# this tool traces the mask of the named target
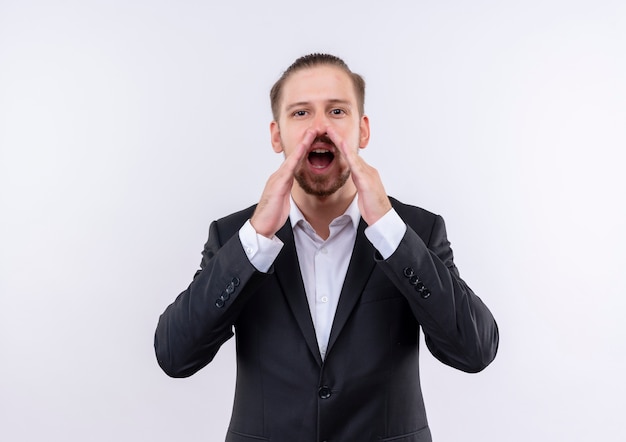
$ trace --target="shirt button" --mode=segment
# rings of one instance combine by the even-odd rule
[[[328,302],[328,298],[327,296],[323,296],[322,295],[321,300],[323,303],[327,303]]]
[[[247,247],[249,248],[246,248],[246,252],[248,255],[252,255],[253,253],[253,249],[251,247]]]
[[[327,254],[328,252],[326,248],[324,247],[320,249],[321,253],[323,254]]]

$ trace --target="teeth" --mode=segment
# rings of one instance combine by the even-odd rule
[[[314,153],[321,154],[330,152],[330,150],[326,149],[313,149],[312,152]]]

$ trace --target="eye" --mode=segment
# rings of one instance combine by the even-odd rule
[[[298,110],[292,113],[294,114],[291,114],[295,117],[302,117],[306,115],[307,113],[306,111],[302,110]]]
[[[335,116],[340,116],[345,114],[345,111],[343,109],[335,108],[330,111],[331,114]]]

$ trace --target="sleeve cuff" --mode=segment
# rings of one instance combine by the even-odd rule
[[[367,238],[378,251],[385,260],[389,258],[395,251],[399,245],[406,232],[406,225],[394,209],[392,209],[375,223],[365,229],[365,233]]]
[[[270,238],[265,237],[257,233],[251,224],[249,219],[239,231],[239,238],[242,246],[251,264],[259,271],[265,273],[267,272],[282,249],[283,243],[278,237],[274,236]]]

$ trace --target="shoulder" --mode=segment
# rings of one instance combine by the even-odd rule
[[[401,218],[406,222],[410,219],[419,219],[424,221],[429,220],[433,221],[440,216],[420,207],[403,203],[393,197],[389,197],[393,207]]]
[[[213,224],[218,228],[221,237],[227,238],[235,234],[244,225],[247,220],[251,218],[256,206],[256,204],[247,208],[218,219]]]
[[[441,216],[420,207],[403,203],[392,197],[389,197],[393,207],[403,221],[423,238],[428,238],[436,223],[443,223],[443,220]]]

